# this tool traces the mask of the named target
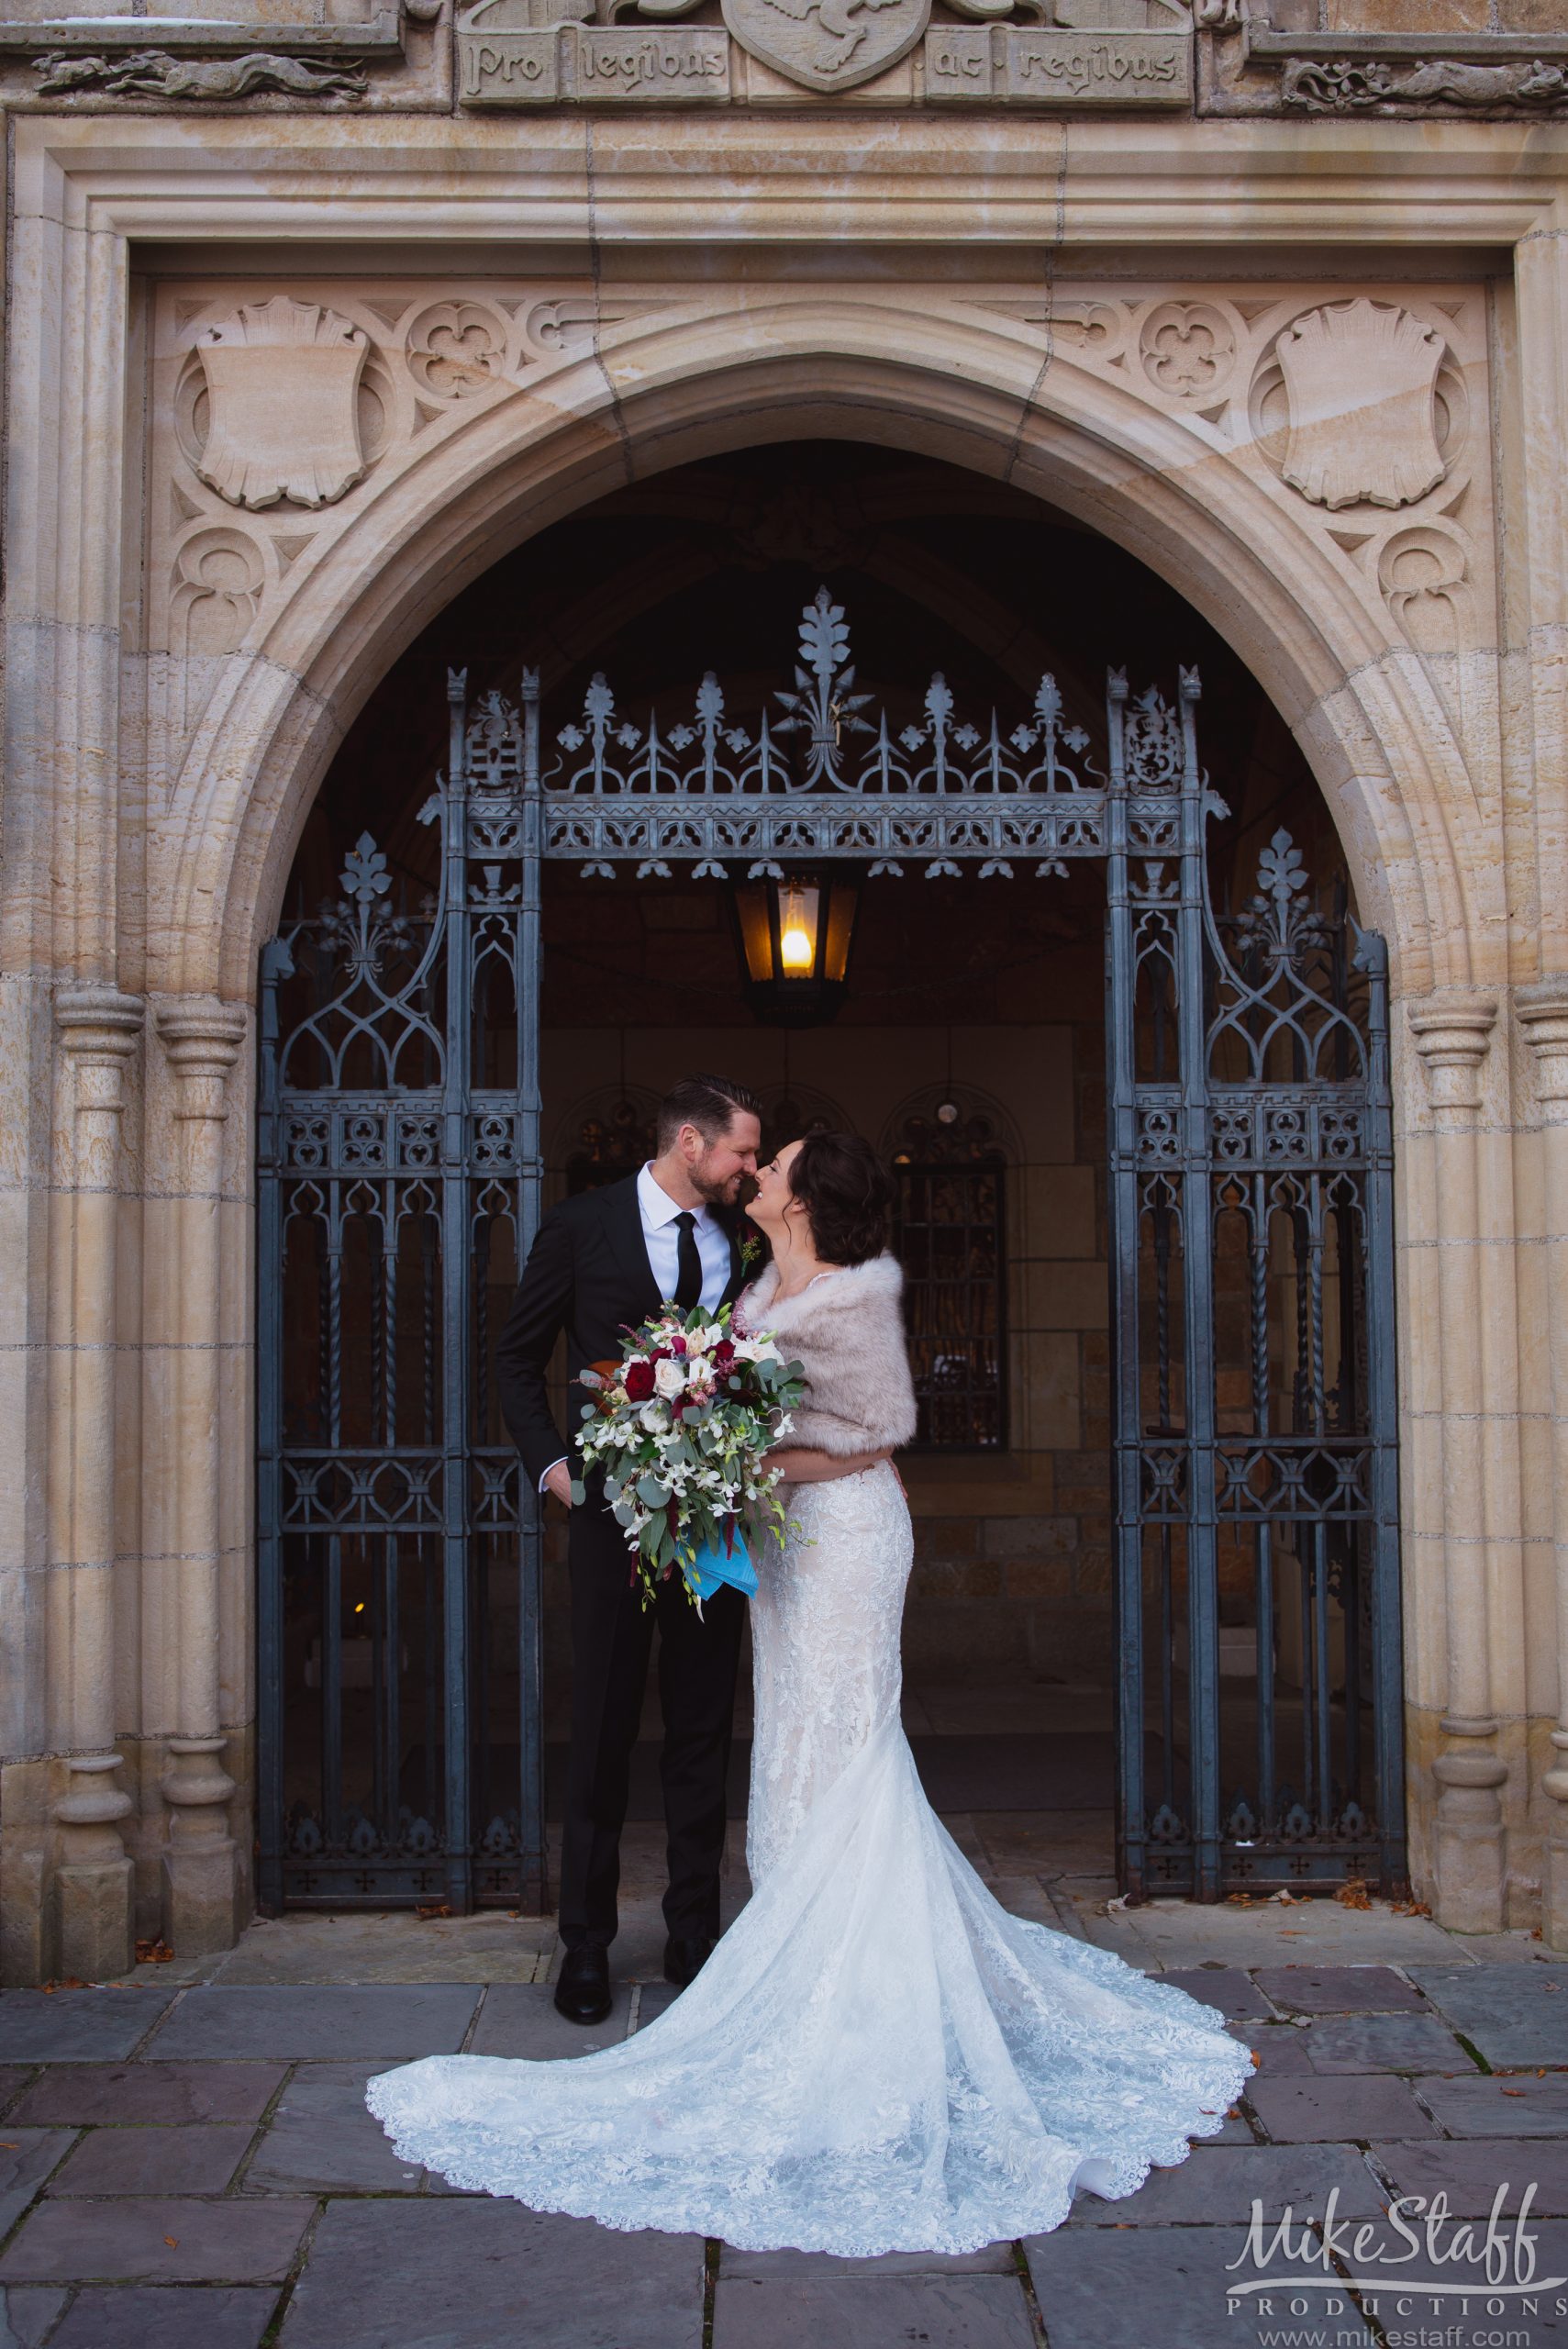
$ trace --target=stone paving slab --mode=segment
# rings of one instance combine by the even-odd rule
[[[1518,2211],[1522,2189],[1533,2181],[1536,2190],[1530,2207],[1532,2216],[1568,2216],[1568,2142],[1519,2137],[1374,2143],[1368,2149],[1373,2161],[1392,2180],[1401,2193],[1430,2199],[1439,2189],[1447,2193],[1450,2210],[1457,2216],[1486,2216],[1499,2187],[1506,2179],[1509,2188],[1507,2213]]]
[[[1482,2137],[1530,2136],[1568,2136],[1568,2073],[1524,2073],[1509,2076],[1425,2077],[1418,2082],[1418,2096],[1444,2129],[1456,2135]]]
[[[1296,2034],[1309,2068],[1321,2075],[1380,2072],[1473,2074],[1477,2067],[1453,2033],[1434,2016],[1394,2013],[1319,2018]]]
[[[985,2275],[782,2279],[740,2278],[717,2282],[711,2349],[891,2349],[917,2342],[924,2349],[1034,2349],[1035,2338],[1020,2281],[1013,2277]]]
[[[419,2167],[400,2163],[381,2126],[364,2105],[365,2086],[370,2076],[389,2067],[374,2062],[356,2064],[313,2064],[300,2067],[292,2076],[242,2181],[244,2193],[360,2191],[409,2194],[418,2191],[425,2175]]]
[[[1340,2143],[1381,2136],[1414,2138],[1435,2133],[1434,2126],[1404,2080],[1376,2073],[1346,2076],[1256,2080],[1247,2088],[1247,2099],[1273,2143]]]
[[[1568,1965],[1543,1964],[1533,1966],[1413,1966],[1409,1971],[1433,2004],[1478,2048],[1487,2063],[1495,2066],[1568,2064]]]
[[[250,2124],[170,2126],[135,2125],[97,2130],[85,2136],[51,2178],[46,2190],[50,2196],[86,2197],[217,2195],[227,2190],[255,2134]]]
[[[699,2237],[618,2232],[585,2221],[536,2213],[508,2200],[450,2198],[411,2201],[350,2200],[330,2202],[313,2240],[309,2262],[294,2291],[280,2334],[279,2349],[492,2349],[515,2343],[521,2349],[700,2349],[703,2330],[704,2243]]]
[[[7,2125],[0,2133],[0,2237],[13,2227],[72,2145],[75,2133],[69,2130],[33,2130]]]
[[[257,2349],[278,2300],[275,2288],[184,2287],[89,2288],[79,2293],[59,2330],[51,2337],[50,2349]]]
[[[1362,2154],[1352,2146],[1304,2145],[1216,2147],[1200,2145],[1176,2168],[1153,2171],[1136,2194],[1114,2200],[1085,2191],[1075,2197],[1066,2226],[1073,2230],[1175,2224],[1245,2224],[1254,2197],[1262,2202],[1264,2219],[1277,2217],[1290,2202],[1299,2221],[1308,2210],[1321,2212],[1330,2188],[1340,2188],[1338,2210],[1344,2216],[1372,2215],[1382,2210],[1385,2199]]]
[[[95,1987],[75,1990],[10,1989],[0,1993],[0,2062],[110,2061],[128,2057],[165,2011],[173,1994],[144,1988]]]
[[[1283,2011],[1314,2015],[1337,2013],[1426,2012],[1422,1995],[1390,1966],[1376,1965],[1329,1965],[1317,1966],[1304,1964],[1258,1968],[1255,1978],[1261,1990]]]
[[[846,2258],[828,2253],[791,2250],[743,2251],[725,2244],[720,2253],[719,2281],[748,2279],[791,2282],[815,2277],[895,2277],[992,2274],[1017,2275],[1012,2244],[1005,2241],[964,2254],[944,2254],[922,2252],[898,2252],[868,2258]]]
[[[17,2097],[19,2091],[33,2076],[33,2066],[26,2065],[0,2065],[0,2112],[4,2112]],[[3,2336],[0,2336],[0,2349],[3,2349]]]
[[[1273,2009],[1244,1970],[1212,1960],[1195,1967],[1178,1968],[1161,1974],[1157,1978],[1185,1990],[1195,1998],[1216,2009],[1229,2020],[1246,2018],[1269,2019]]]
[[[1210,1958],[1251,1968],[1264,1953],[1282,1961],[1288,1953],[1309,1965],[1374,1962],[1399,1966],[1423,1962],[1451,1965],[1456,1962],[1452,1937],[1430,1919],[1396,1916],[1389,1905],[1377,1901],[1366,1911],[1350,1909],[1329,1898],[1313,1898],[1285,1907],[1270,1901],[1254,1906],[1158,1900],[1128,1909],[1120,1915],[1152,1960],[1164,1968],[1196,1966]],[[1107,1920],[1085,1913],[1085,1928],[1095,1940]]]
[[[625,1981],[616,1981],[611,2014],[602,2025],[585,2026],[571,2022],[555,2012],[551,1989],[544,1985],[496,1985],[487,1992],[468,2052],[479,2055],[549,2059],[575,2056],[598,2050],[626,2037],[630,2009],[630,1988]]]
[[[1051,2349],[1260,2349],[1292,2338],[1292,2319],[1256,2310],[1242,2297],[1228,2299],[1228,2288],[1251,2272],[1245,2265],[1246,2227],[1173,2226],[1135,2230],[1118,2239],[1112,2258],[1103,2238],[1069,2227],[1025,2242],[1026,2255]],[[1373,2337],[1345,2294],[1313,2296],[1340,2301],[1321,2332],[1322,2349],[1373,2348]],[[1293,2336],[1304,2343],[1318,2336],[1302,2324]]]
[[[44,2071],[19,2102],[13,2117],[18,2121],[71,2125],[114,2123],[218,2123],[258,2121],[286,2076],[287,2066],[281,2063],[167,2063],[150,2061],[117,2066],[74,2065]]]
[[[1259,2059],[1252,2076],[1258,2078],[1313,2076],[1314,2069],[1307,2052],[1307,2031],[1292,2024],[1268,2024],[1254,2018],[1228,2024],[1230,2034],[1247,2046]]]
[[[22,2287],[0,2288],[0,2349],[39,2349],[67,2297],[65,2291],[45,2288]]]
[[[482,1996],[481,1985],[200,1986],[183,1992],[148,2051],[161,2059],[272,2057],[291,2060],[400,2059],[458,2052]]]
[[[106,2281],[282,2283],[317,2205],[311,2200],[277,2198],[262,2200],[127,2198],[95,2205],[91,2226],[83,2226],[82,2210],[68,2200],[46,2200],[36,2206],[0,2258],[0,2281],[95,2282]]]
[[[446,1982],[464,1984],[533,1980],[557,1940],[554,1918],[516,1918],[490,1909],[466,1917],[419,1920],[406,1912],[297,1916],[254,1920],[234,1949],[213,1961],[206,1977],[225,1985]]]

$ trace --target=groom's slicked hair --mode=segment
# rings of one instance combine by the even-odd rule
[[[710,1074],[695,1074],[682,1078],[661,1101],[657,1122],[657,1150],[662,1154],[673,1147],[683,1125],[692,1125],[702,1134],[705,1143],[710,1144],[727,1130],[738,1110],[762,1118],[760,1100],[751,1090],[727,1077]]]

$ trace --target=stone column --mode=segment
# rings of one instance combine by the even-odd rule
[[[1555,1558],[1555,1620],[1559,1714],[1551,1738],[1557,1758],[1541,1778],[1542,1787],[1555,1800],[1547,1832],[1542,1912],[1543,1939],[1552,1947],[1568,1950],[1568,975],[1558,975],[1518,990],[1515,1008],[1534,1053],[1542,1129],[1546,1294],[1543,1303],[1551,1375],[1552,1513]]]
[[[1478,1137],[1482,1071],[1498,1009],[1494,996],[1476,995],[1410,1010],[1410,1029],[1426,1073],[1430,1105],[1438,1251],[1438,1330],[1432,1334],[1440,1349],[1442,1531],[1447,1668],[1446,1709],[1438,1726],[1445,1742],[1432,1766],[1440,1787],[1434,1837],[1439,1919],[1449,1928],[1470,1932],[1499,1932],[1505,1920],[1506,1850],[1500,1790],[1508,1768],[1497,1747],[1499,1722],[1493,1709],[1489,1647],[1482,1329],[1484,1303],[1480,1249]]]
[[[161,1006],[155,1018],[174,1077],[179,1171],[171,1250],[180,1293],[172,1320],[175,1334],[173,1481],[179,1634],[177,1733],[167,1740],[168,1762],[160,1784],[171,1811],[163,1866],[162,1931],[167,1941],[183,1956],[229,1947],[236,1937],[239,1855],[227,1818],[236,1784],[222,1765],[227,1740],[221,1722],[219,1658],[220,1208],[227,1081],[246,1030],[245,1013],[207,997]]]
[[[135,1961],[133,1873],[118,1824],[133,1809],[131,1798],[117,1782],[114,1620],[117,1248],[125,1073],[143,1026],[143,1005],[109,985],[75,985],[59,991],[54,1012],[70,1088],[68,1163],[55,1225],[59,1251],[51,1315],[50,1398],[54,1434],[50,1449],[50,1641],[64,1666],[50,1669],[65,1765],[65,1788],[51,1807],[60,1843],[54,1879],[56,1962],[61,1972],[92,1980],[116,1976]]]

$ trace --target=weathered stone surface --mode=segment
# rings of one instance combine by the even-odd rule
[[[29,2287],[0,2287],[0,2341],[6,2349],[39,2349],[68,2297],[63,2290]],[[63,2332],[56,2332],[55,2340],[67,2339]],[[85,2343],[78,2343],[78,2349],[86,2349]]]
[[[631,1996],[627,1983],[617,1982],[611,2014],[603,2023],[586,2027],[570,2022],[554,2010],[551,1989],[545,1985],[497,1984],[488,1989],[468,2052],[479,2054],[546,2060],[592,2053],[626,2036]],[[645,1986],[657,1993],[663,1986]]]
[[[869,2342],[927,2341],[948,2349],[1032,2349],[1034,2334],[1017,2275],[927,2275],[919,2277],[817,2276],[795,2280],[721,2277],[715,2295],[713,2349],[796,2349],[806,2341],[816,2349],[864,2349]]]
[[[1486,2061],[1496,2066],[1538,2064],[1568,2065],[1568,1966],[1541,1963],[1530,1965],[1449,1967],[1411,1966],[1411,1976],[1450,2022],[1473,2043]]]
[[[1518,2211],[1524,2188],[1534,2185],[1531,2215],[1568,2217],[1568,2143],[1547,2139],[1490,2137],[1458,2141],[1439,2139],[1372,2144],[1370,2157],[1403,2194],[1429,2199],[1440,2190],[1447,2194],[1449,2210],[1457,2216],[1486,2216],[1501,2184],[1506,2180],[1510,2189],[1505,2215]]]
[[[217,2123],[257,2121],[287,2075],[282,2063],[169,2063],[150,2061],[121,2066],[71,2065],[47,2069],[38,2077],[16,2108],[15,2120],[45,2124],[89,2125],[106,2123]]]
[[[170,2196],[219,2194],[226,2189],[251,2142],[253,2130],[246,2124],[172,2127],[136,2125],[96,2130],[85,2136],[50,2182],[48,2191],[57,2196]]]
[[[141,1989],[95,1988],[53,1992],[17,1988],[0,1993],[0,2056],[13,2060],[56,2062],[109,2060],[129,2056],[163,2014],[172,1994]]]
[[[1417,2137],[1431,2132],[1431,2124],[1403,2080],[1367,2074],[1338,2077],[1279,2078],[1254,2082],[1247,2098],[1271,2140],[1277,2143],[1364,2141],[1374,2136]]]
[[[1153,2171],[1137,2194],[1112,2201],[1085,2191],[1076,2196],[1067,2224],[1070,2229],[1145,2225],[1226,2224],[1248,2217],[1254,2198],[1262,2202],[1265,2218],[1277,2216],[1289,2202],[1299,2216],[1308,2209],[1320,2210],[1330,2188],[1340,2188],[1339,2210],[1349,2215],[1369,2214],[1382,2207],[1376,2182],[1361,2154],[1350,2146],[1312,2144],[1214,2148],[1201,2143],[1175,2169]]]
[[[364,2104],[365,2083],[373,2073],[388,2067],[374,2064],[312,2064],[295,2071],[247,2171],[244,2192],[335,2191],[414,2192],[421,2186],[422,2171],[397,2161],[388,2138]]]
[[[1250,1976],[1241,1967],[1213,1965],[1173,1969],[1161,1974],[1158,1978],[1174,1985],[1202,2002],[1215,2008],[1228,2018],[1269,2017],[1272,2008]]]
[[[1265,2077],[1307,2076],[1314,2071],[1307,2052],[1307,2032],[1296,2026],[1265,2023],[1251,2018],[1229,2024],[1229,2034],[1247,2045],[1259,2059],[1253,2074],[1253,2080]]]
[[[33,2130],[7,2124],[0,2148],[0,2233],[13,2226],[72,2147],[73,2132],[68,2130]]]
[[[90,2227],[83,2227],[81,2210],[69,2200],[43,2200],[28,2217],[0,2259],[0,2280],[65,2282],[115,2280],[259,2283],[283,2281],[316,2206],[311,2200],[276,2199],[252,2201],[126,2198],[99,2204]]]
[[[1418,2083],[1418,2096],[1444,2129],[1458,2136],[1568,2136],[1568,2071],[1540,2076],[1527,2073],[1503,2076],[1424,2077]]]
[[[1421,2011],[1425,2004],[1419,1992],[1387,1965],[1259,1966],[1254,1976],[1259,1989],[1276,2006],[1288,2012],[1306,2013]]]
[[[444,2349],[494,2349],[497,2310],[528,2349],[701,2349],[704,2248],[699,2237],[619,2233],[583,2221],[531,2212],[512,2202],[450,2198],[394,2202],[374,2200],[331,2202],[314,2238],[307,2266],[294,2292],[280,2338],[280,2349],[341,2349],[346,2336],[397,2342],[415,2306],[427,2336]]]
[[[278,1986],[199,1987],[187,1992],[157,2035],[151,2051],[161,2059],[274,2057],[288,2060],[378,2058],[387,2061],[458,2051],[482,1993],[476,1985]]]
[[[156,2286],[138,2288],[89,2288],[78,2294],[63,2324],[53,2337],[50,2349],[256,2349],[276,2307],[277,2290],[266,2288],[206,2288]]]
[[[1243,2225],[1174,2225],[1138,2230],[1117,2239],[1112,2257],[1104,2240],[1070,2227],[1027,2240],[1024,2247],[1038,2301],[1046,2318],[1051,2349],[1144,2349],[1156,2337],[1162,2349],[1254,2349],[1278,2340],[1278,2317],[1260,2316],[1243,2299],[1229,2299],[1227,2288],[1246,2267],[1247,2232]],[[1337,2342],[1372,2348],[1373,2337],[1345,2295],[1343,2308],[1330,2310]]]
[[[1385,2071],[1412,2074],[1433,2072],[1463,2073],[1475,2068],[1455,2036],[1435,2017],[1412,2014],[1382,2014],[1321,2018],[1297,2034],[1307,2068],[1323,2075]]]
[[[28,2065],[0,2065],[0,2112],[4,2112],[17,2096],[18,2092],[33,2076],[32,2067]]]

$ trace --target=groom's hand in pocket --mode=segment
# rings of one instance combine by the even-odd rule
[[[564,1508],[572,1508],[572,1477],[569,1464],[564,1459],[554,1464],[548,1471],[543,1480],[543,1489],[554,1497]]]

